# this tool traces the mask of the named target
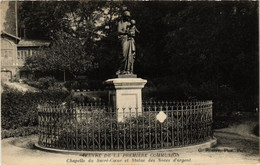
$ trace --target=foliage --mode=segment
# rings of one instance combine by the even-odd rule
[[[89,79],[94,78],[102,81],[113,76],[118,67],[118,62],[121,50],[117,35],[117,24],[122,6],[127,6],[137,23],[137,27],[141,32],[136,38],[136,48],[137,54],[135,64],[135,72],[138,76],[149,80],[158,91],[151,91],[150,95],[156,97],[178,99],[213,99],[215,111],[238,110],[252,111],[257,107],[258,103],[258,22],[258,2],[133,2],[86,2],[81,1],[68,3],[52,2],[24,2],[22,13],[23,19],[31,31],[41,30],[46,32],[40,34],[46,35],[54,41],[53,51],[57,57],[61,54],[61,58],[57,58],[52,64],[58,63],[57,67],[46,62],[39,62],[43,66],[48,66],[47,69],[62,70],[66,68],[66,72],[70,72],[75,75],[85,73]],[[99,68],[91,69],[82,69],[88,65],[83,59],[93,56],[93,62],[99,63]],[[66,57],[67,54],[73,58],[61,59]],[[75,50],[69,50],[76,47],[81,51]],[[41,61],[48,61],[49,57],[47,58]],[[59,47],[63,50],[56,51]],[[82,52],[82,56],[77,54]]]
[[[64,102],[69,103],[80,103],[78,104],[87,103],[94,103],[101,100],[101,98],[94,97],[90,95],[86,94],[82,95],[84,94],[79,94],[77,95],[73,93],[70,93],[72,94],[68,96],[64,101]]]
[[[161,78],[157,79],[150,80],[155,83],[155,88],[150,87],[143,90],[143,100],[147,100],[151,99],[156,100],[206,100],[208,99],[213,100],[214,106],[213,104],[214,109],[213,112],[218,113],[236,111],[244,111],[253,112],[257,106],[258,102],[255,96],[251,96],[247,94],[242,93],[234,89],[233,87],[226,85],[219,86],[217,83],[205,82],[199,85],[194,86],[191,82],[183,81],[185,82],[172,78],[172,83],[166,82],[170,79],[166,78]]]
[[[19,16],[19,22],[20,26],[24,26],[29,32],[27,35],[28,38],[39,39],[53,39],[58,31],[64,30],[70,33],[74,33],[75,35],[80,33],[84,35],[88,38],[91,38],[93,31],[91,29],[95,20],[93,19],[98,15],[93,15],[93,10],[96,10],[103,2],[90,2],[92,1],[85,2],[81,1],[67,2],[65,3],[56,1],[50,2],[19,2]]]
[[[86,132],[86,130],[89,130],[89,134],[93,134],[92,133],[93,130],[96,134],[98,132],[102,132],[106,131],[107,132],[111,131],[115,134],[117,130],[118,131],[122,132],[120,134],[125,130],[128,134],[130,130],[130,127],[133,132],[134,135],[134,131],[138,130],[137,128],[138,126],[139,130],[145,125],[147,126],[150,123],[152,131],[156,129],[160,130],[161,124],[157,121],[156,117],[157,113],[150,112],[150,114],[148,113],[144,113],[144,116],[133,117],[137,114],[132,114],[132,117],[128,117],[126,117],[124,122],[121,122],[117,123],[117,120],[116,113],[112,112],[107,112],[106,108],[104,106],[103,110],[102,107],[98,108],[94,108],[90,111],[83,112],[87,109],[82,109],[79,107],[75,107],[76,115],[74,118],[73,113],[69,111],[66,113],[71,113],[71,115],[61,115],[61,117],[56,119],[55,122],[55,126],[62,128],[60,127],[64,128],[60,131],[64,133],[64,134],[68,133],[79,132]],[[164,128],[166,125],[167,121],[165,121],[162,125]],[[169,124],[171,122],[171,118],[167,118]],[[112,131],[111,128],[111,123],[113,126]],[[157,122],[157,125],[153,124]],[[78,131],[75,129],[79,129]],[[82,113],[83,115],[80,114]],[[116,127],[114,126],[117,125]]]
[[[37,81],[27,81],[28,86],[29,85],[43,90],[44,89],[48,89],[49,87],[53,87],[55,82],[55,79],[52,77],[43,77],[41,78]]]
[[[41,85],[42,83],[42,87],[46,89],[47,89],[52,86],[54,86],[55,78],[51,77],[42,77],[44,78],[40,78],[38,81]]]
[[[26,136],[34,134],[37,134],[38,132],[37,126],[32,126],[30,127],[20,127],[16,129],[7,129],[9,130],[3,129],[1,131],[1,137],[2,139],[12,137]]]
[[[60,90],[47,90],[39,92],[27,92],[23,93],[17,90],[5,87],[4,86],[4,90],[1,96],[1,113],[2,117],[1,120],[1,125],[3,129],[16,129],[22,127],[32,126],[36,126],[37,124],[37,107],[41,102],[45,102],[50,100],[52,101],[59,102],[63,102],[65,99],[69,94],[68,92]]]
[[[63,85],[69,90],[73,90],[71,89],[75,90],[79,89],[80,90],[85,90],[90,89],[88,87],[88,83],[87,82],[75,81],[65,81],[67,82]]]
[[[66,114],[62,113],[66,111],[61,110],[61,115],[57,116],[53,114],[56,120],[52,120],[50,124],[50,132],[57,135],[57,138],[50,140],[51,138],[47,137],[54,146],[59,148],[68,149],[76,149],[77,144],[78,145],[88,149],[100,148],[104,149],[105,145],[108,149],[113,145],[114,149],[118,147],[122,150],[125,145],[129,150],[131,145],[134,150],[137,146],[141,147],[144,143],[147,149],[150,143],[152,148],[161,147],[162,142],[164,146],[174,143],[175,146],[199,142],[209,139],[211,136],[210,128],[206,130],[205,140],[201,132],[202,128],[211,123],[205,120],[196,122],[188,120],[183,128],[190,131],[178,131],[182,129],[181,122],[183,120],[175,120],[170,116],[161,124],[156,118],[157,112],[153,111],[145,112],[142,116],[134,117],[135,113],[125,118],[124,122],[118,122],[117,113],[113,112],[107,112],[107,109],[101,107],[92,109],[88,107],[83,108],[77,106],[73,106],[67,109]],[[190,136],[191,132],[195,136],[191,136],[194,142],[187,141],[183,138],[177,138],[181,136]],[[43,129],[46,127],[45,122],[49,122],[43,119],[40,128]],[[172,132],[177,139],[172,139]],[[202,114],[198,113],[198,119],[200,119]],[[39,115],[45,116],[45,112]],[[139,142],[135,140],[139,138]],[[45,136],[49,133],[47,133],[42,136]],[[168,115],[174,115],[170,113]],[[165,137],[170,137],[169,139]]]
[[[63,83],[57,82],[57,80],[53,77],[43,77],[36,80],[30,80],[26,79],[22,81],[30,86],[37,88],[41,90],[56,89],[63,89],[64,86]]]
[[[66,81],[64,85],[68,90],[78,90],[76,89],[83,90],[94,90],[101,89],[102,85],[102,82],[101,81],[93,80],[75,80],[73,81]]]
[[[137,26],[141,32],[139,38],[136,39],[137,47],[137,55],[136,72],[143,77],[147,77],[156,87],[157,91],[153,96],[162,99],[175,99],[179,100],[188,99],[212,99],[214,103],[214,110],[217,114],[220,111],[252,111],[258,106],[258,68],[258,44],[257,40],[258,32],[257,18],[258,12],[258,4],[253,2],[222,2],[218,3],[196,2],[170,2],[131,3],[129,2],[128,6],[136,18]]]
[[[258,123],[259,119],[258,114],[250,112],[237,111],[233,111],[231,112],[227,111],[225,112],[221,112],[217,114],[214,114],[213,119],[213,129],[219,129],[228,127],[232,127],[232,126],[241,124],[242,123],[248,122],[248,119],[253,122]],[[256,130],[257,125],[253,125],[252,128],[252,134],[256,134],[255,130],[256,131],[260,131],[258,130]]]
[[[196,99],[209,99],[214,101],[214,112],[225,111],[253,111],[258,105],[258,101],[257,97],[258,93],[258,36],[258,27],[257,22],[258,8],[257,3],[251,2],[222,2],[218,3],[198,2],[125,2],[124,4],[128,7],[137,23],[137,28],[141,31],[140,36],[136,36],[137,50],[137,57],[135,65],[135,69],[139,76],[148,79],[151,84],[154,84],[153,89],[145,96],[166,100],[173,99],[177,100]],[[108,41],[114,41],[114,36],[111,34],[99,42],[104,44]],[[105,73],[105,68],[103,74]]]
[[[87,45],[82,41],[74,37],[67,33],[63,32],[59,32],[57,35],[57,38],[50,48],[43,49],[39,55],[31,56],[27,58],[23,69],[32,72],[66,72],[72,75],[76,78],[77,76],[82,74],[93,68],[92,61],[93,63],[93,56],[91,50],[92,45]],[[88,47],[88,50],[85,48]]]
[[[33,56],[26,60],[25,65],[23,69],[38,74],[43,72],[48,74],[52,72],[64,72],[71,75],[75,78],[81,74],[85,74],[93,68],[93,56],[95,52],[95,48],[94,40],[97,39],[98,33],[98,29],[95,28],[100,16],[100,14],[96,12],[101,4],[105,2],[70,2],[66,3],[54,2],[24,2],[20,4],[21,24],[25,25],[27,29],[31,29],[30,31],[32,35],[31,38],[37,37],[44,39],[49,39],[52,43],[50,47],[41,51],[40,55]],[[40,34],[40,37],[35,33]]]

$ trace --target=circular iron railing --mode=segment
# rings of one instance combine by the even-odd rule
[[[144,102],[141,111],[136,108],[127,108],[119,111],[104,105],[93,104],[63,105],[47,104],[39,105],[38,110],[38,120],[39,126],[38,130],[39,138],[38,144],[44,147],[60,149],[90,151],[110,151],[133,150],[145,150],[162,149],[187,146],[206,142],[212,138],[212,101],[202,101],[190,102]],[[118,115],[123,116],[123,120],[118,121]]]

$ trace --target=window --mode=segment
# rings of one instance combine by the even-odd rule
[[[20,59],[20,51],[18,51],[17,54],[17,59]]]

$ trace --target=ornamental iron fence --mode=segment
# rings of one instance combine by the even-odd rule
[[[75,105],[53,104],[47,104],[39,105],[38,110],[38,117],[39,127],[38,131],[39,137],[38,143],[42,146],[51,148],[72,150],[93,151],[109,151],[132,150],[145,150],[162,149],[187,146],[206,142],[212,138],[212,101],[202,101],[190,102],[144,102],[141,112],[136,108],[124,108],[119,111],[103,104],[79,104]],[[123,122],[118,122],[117,117],[118,113],[122,113],[124,120]]]

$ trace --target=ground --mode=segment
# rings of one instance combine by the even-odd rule
[[[23,83],[13,82],[7,82],[3,83],[5,84],[11,88],[13,88],[23,92],[30,91],[34,92],[37,91],[36,88],[35,88]],[[1,92],[2,94],[2,90],[1,88]]]
[[[227,128],[219,129],[215,130],[214,135],[218,140],[218,144],[214,147],[206,150],[178,149],[166,152],[174,153],[178,153],[179,157],[171,157],[168,163],[162,161],[167,161],[168,158],[162,158],[160,163],[158,157],[152,157],[151,155],[158,152],[147,151],[148,157],[134,160],[130,157],[121,158],[109,157],[106,163],[101,162],[97,163],[97,159],[105,161],[107,158],[84,157],[81,155],[73,155],[47,152],[38,150],[33,147],[33,143],[37,143],[37,137],[36,135],[18,138],[10,138],[2,140],[2,165],[12,165],[31,164],[44,165],[48,164],[51,165],[74,164],[80,165],[86,164],[125,164],[124,161],[129,158],[129,164],[234,164],[238,165],[243,164],[259,164],[259,137],[252,134],[252,130],[257,123],[257,121],[245,121],[244,123],[231,126]],[[154,159],[155,163],[149,162],[149,159]],[[121,155],[129,152],[120,152]],[[88,162],[92,159],[92,163]]]

